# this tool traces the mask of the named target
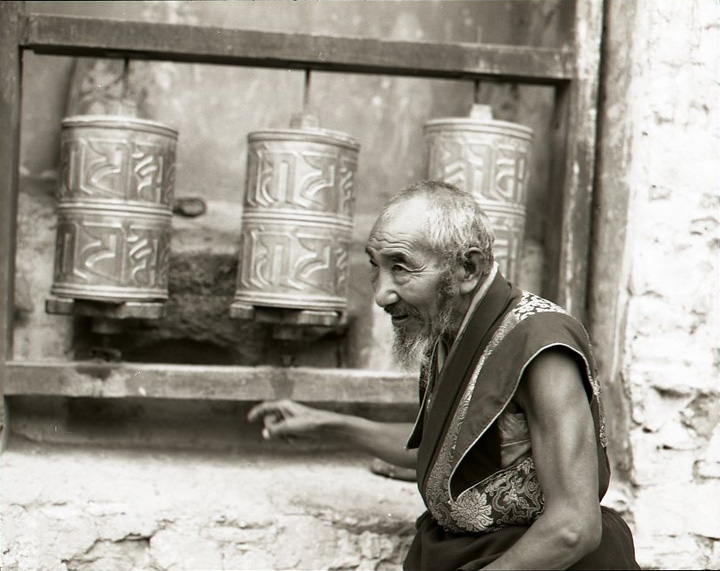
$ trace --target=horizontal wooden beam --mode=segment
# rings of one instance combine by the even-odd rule
[[[575,71],[572,51],[545,48],[467,43],[446,43],[398,41],[364,38],[252,31],[201,26],[43,15],[33,14],[24,18],[21,46],[39,53],[91,57],[122,57],[197,63],[270,67],[439,78],[490,79],[512,82],[542,84],[555,84],[571,80]]]
[[[32,395],[105,398],[147,398],[254,401],[288,398],[308,402],[393,403],[417,403],[417,380],[404,374],[350,369],[297,368],[151,364],[74,362],[65,363],[25,362],[8,362],[6,372],[6,395]]]

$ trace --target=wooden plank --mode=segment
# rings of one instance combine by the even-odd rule
[[[553,299],[581,321],[585,321],[591,232],[591,211],[595,172],[598,97],[603,19],[603,0],[575,0],[574,45],[576,76],[572,83],[557,87],[555,135],[557,161],[553,165],[553,183],[562,183],[562,193],[558,224],[553,226],[562,230],[554,236],[548,231],[550,260],[548,265],[557,271],[551,271],[544,289]]]
[[[570,80],[574,74],[572,53],[567,50],[497,45],[395,41],[364,38],[252,31],[198,26],[43,15],[29,15],[25,21],[22,46],[38,53],[92,57],[124,57],[199,63],[289,68],[308,68],[328,71],[444,78],[477,78],[543,84],[553,84]]]
[[[21,53],[18,46],[19,36],[19,21],[24,4],[20,2],[1,2],[0,7],[0,268],[0,319],[2,323],[0,333],[0,400],[2,404],[0,415],[0,436],[4,445],[8,433],[4,392],[8,360],[12,354],[14,307],[15,254],[16,238],[16,225],[18,190],[18,172],[20,139],[21,75]]]
[[[417,403],[417,379],[406,374],[347,369],[256,367],[74,362],[68,363],[38,363],[10,362],[7,369],[6,390],[8,395],[32,395],[105,398],[149,398],[248,401],[289,398],[306,402]]]
[[[630,432],[634,424],[628,400],[626,381],[622,373],[625,347],[623,341],[627,308],[627,295],[623,295],[627,277],[624,268],[633,177],[626,168],[636,126],[614,110],[619,101],[625,99],[633,87],[635,78],[628,72],[627,54],[637,53],[638,45],[643,39],[634,36],[639,15],[643,8],[635,3],[609,3],[605,4],[605,36],[603,46],[600,87],[601,93],[599,112],[597,165],[592,214],[593,228],[591,246],[591,257],[588,281],[588,329],[598,370],[602,372],[604,405],[608,413],[605,418],[608,433],[611,438],[611,467],[613,474],[623,481],[632,481],[633,451]]]
[[[568,127],[569,123],[570,85],[566,85],[555,88],[555,100],[552,123],[552,142],[553,154],[551,158],[550,183],[547,193],[546,202],[547,208],[544,237],[545,259],[546,270],[543,275],[542,292],[544,296],[561,305],[567,300],[561,299],[560,285],[562,273],[561,268],[561,261],[564,244],[563,211],[567,167],[566,156],[568,151],[567,146],[570,139]]]

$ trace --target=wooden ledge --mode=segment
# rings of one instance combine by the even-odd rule
[[[7,363],[5,385],[6,396],[23,395],[106,398],[153,398],[176,399],[253,401],[287,398],[307,402],[383,403],[394,404],[417,403],[417,378],[400,373],[345,369],[220,366],[89,362],[15,362]]]

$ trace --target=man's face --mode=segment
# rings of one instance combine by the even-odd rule
[[[378,221],[372,231],[366,248],[372,268],[372,279],[376,303],[391,315],[396,336],[395,349],[396,355],[405,366],[412,366],[439,336],[453,329],[456,319],[453,301],[456,290],[453,283],[453,275],[445,260],[427,248],[423,226],[424,216],[424,199],[416,198],[395,206],[393,217],[385,221]]]

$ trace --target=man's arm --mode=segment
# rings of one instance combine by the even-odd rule
[[[416,468],[417,451],[404,449],[413,425],[406,423],[394,423],[376,422],[363,418],[309,407],[293,401],[285,400],[264,402],[254,407],[247,416],[250,421],[264,420],[263,434],[267,439],[291,436],[332,437],[340,439],[391,464],[406,468]]]
[[[518,402],[525,411],[530,431],[533,458],[545,500],[545,510],[516,543],[486,569],[564,569],[596,549],[600,541],[602,530],[601,514],[598,498],[598,475],[596,441],[590,407],[577,364],[567,352],[553,349],[542,353],[531,363],[524,375],[517,393]]]

